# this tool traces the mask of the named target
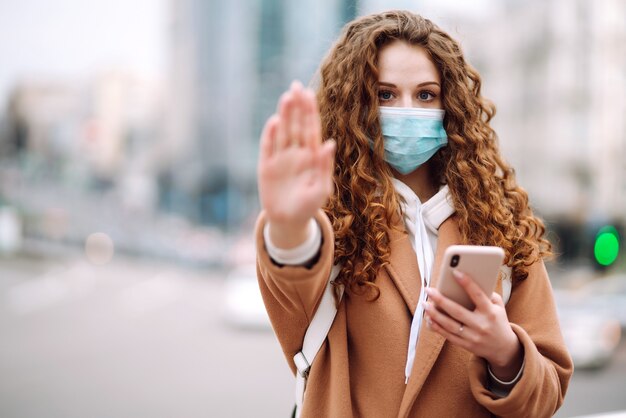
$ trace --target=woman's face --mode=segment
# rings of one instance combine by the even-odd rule
[[[440,75],[436,67],[423,47],[396,40],[382,47],[378,54],[378,67],[379,71],[378,90],[379,106],[418,108],[442,108]]]

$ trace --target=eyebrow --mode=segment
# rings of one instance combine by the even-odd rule
[[[434,81],[427,81],[418,84],[417,87],[422,87],[428,85],[436,85],[440,87],[440,85],[438,82]],[[380,85],[392,87],[397,87],[395,84],[387,82],[379,82],[378,84]]]

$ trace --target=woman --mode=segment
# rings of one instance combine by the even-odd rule
[[[293,356],[301,349],[304,335],[320,301],[334,263],[342,267],[333,285],[346,291],[337,301],[337,315],[309,373],[302,417],[351,417],[492,416],[549,417],[561,406],[573,367],[563,342],[543,258],[551,254],[542,221],[532,214],[526,194],[516,183],[512,170],[499,155],[496,136],[489,123],[496,109],[480,95],[480,75],[465,62],[459,44],[427,19],[408,12],[395,11],[360,18],[348,24],[321,66],[318,95],[296,83],[280,99],[277,114],[270,117],[262,134],[259,167],[259,192],[263,210],[257,224],[258,274],[261,291],[277,337],[294,373]],[[496,292],[488,296],[479,291],[472,277],[460,273],[457,279],[477,306],[471,312],[434,290],[443,250],[457,243],[502,246],[506,255]]]

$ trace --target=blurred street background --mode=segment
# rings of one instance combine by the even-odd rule
[[[252,232],[259,209],[256,187],[256,163],[260,129],[293,78],[315,86],[316,68],[344,24],[354,17],[391,8],[409,9],[427,16],[461,42],[469,62],[481,73],[484,93],[499,109],[493,121],[504,157],[516,168],[518,181],[529,193],[533,207],[544,218],[558,257],[548,265],[556,295],[564,335],[577,367],[566,401],[557,416],[568,417],[626,409],[626,256],[623,249],[626,217],[626,2],[622,0],[404,0],[325,0],[297,2],[282,0],[110,0],[0,1],[0,327],[0,417],[287,417],[293,405],[294,381],[265,317],[255,281]]]

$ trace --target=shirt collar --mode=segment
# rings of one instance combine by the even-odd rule
[[[421,211],[422,216],[425,226],[433,233],[437,236],[439,226],[449,217],[455,212],[452,201],[448,185],[442,186],[437,193],[424,203],[421,202],[419,198],[410,187],[398,179],[392,178],[391,180],[397,193],[403,198],[404,202],[401,202],[402,210],[405,217],[405,221],[414,224],[416,220],[417,212]]]

